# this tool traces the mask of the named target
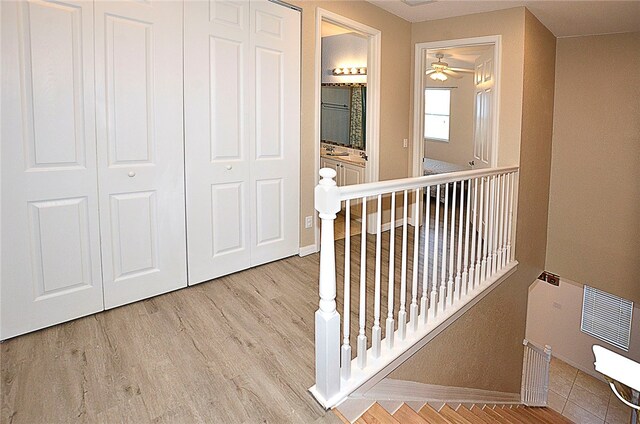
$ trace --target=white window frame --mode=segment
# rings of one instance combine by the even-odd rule
[[[434,91],[447,91],[449,95],[449,107],[447,115],[427,113],[427,110],[424,111],[423,124],[423,133],[425,141],[433,141],[449,143],[451,136],[451,98],[452,90],[451,88],[429,87],[425,87],[423,93],[423,105],[426,101],[427,92],[431,90]],[[434,116],[445,116],[449,118],[448,138],[428,137],[426,134],[426,119],[427,115]]]

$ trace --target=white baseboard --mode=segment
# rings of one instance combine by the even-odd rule
[[[299,256],[302,257],[312,254],[317,253],[318,251],[315,244],[310,244],[312,245],[305,246],[301,246],[299,249]]]
[[[388,222],[383,224],[382,223],[381,230],[383,232],[387,231],[391,229],[391,222]],[[401,227],[403,224],[403,220],[401,219],[395,221],[395,227]]]

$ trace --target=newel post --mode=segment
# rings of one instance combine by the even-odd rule
[[[329,168],[322,168],[320,172],[321,179],[315,190],[315,208],[319,213],[321,221],[320,264],[319,281],[319,293],[320,297],[319,308],[315,314],[316,379],[316,390],[326,401],[340,391],[340,316],[336,309],[336,272],[334,238],[334,221],[336,217],[336,213],[340,211],[340,203],[338,189],[333,178],[336,176],[336,171]]]

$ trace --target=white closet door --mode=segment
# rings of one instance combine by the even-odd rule
[[[27,1],[21,2],[2,2],[2,67],[1,178],[2,190],[1,323],[0,338],[3,339],[103,310],[100,261],[94,108],[93,30],[93,8],[91,2],[59,1],[55,2]]]
[[[187,1],[185,5],[185,135],[187,198],[187,219],[189,266],[189,284],[200,283],[250,266],[250,226],[249,141],[250,109],[248,105],[250,93],[246,86],[249,61],[249,2]]]
[[[182,107],[182,3],[159,1],[148,2],[126,1],[102,2],[96,2],[96,82],[99,186],[105,308],[110,308],[186,286],[186,245],[185,236]]]
[[[300,12],[263,0],[251,2],[251,58],[249,90],[253,94],[250,98],[250,110],[255,112],[255,118],[251,123],[250,139],[251,177],[251,250],[252,266],[297,254],[299,245],[299,177],[300,121]]]
[[[475,62],[474,82],[475,88],[474,123],[474,160],[476,164],[475,168],[487,168],[491,166],[493,150],[493,131],[492,127],[493,123],[493,95],[495,82],[493,60],[493,48],[489,50],[477,58]]]
[[[194,1],[185,3],[185,127],[187,179],[187,217],[190,284],[202,282],[255,265],[295,254],[298,250],[299,163],[299,122],[300,118],[299,89],[300,15],[295,11],[263,0],[250,2]]]

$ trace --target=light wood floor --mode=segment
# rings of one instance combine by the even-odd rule
[[[190,423],[338,423],[338,418],[318,405],[307,390],[314,382],[314,315],[318,301],[317,286],[318,254],[302,258],[294,257],[181,290],[6,341],[1,346],[2,404],[0,422],[5,423]]]
[[[317,309],[319,254],[301,258],[296,256],[198,285],[9,340],[1,344],[2,403],[0,419],[1,423],[113,423],[117,422],[226,423],[290,423],[339,422],[333,413],[324,411],[306,390],[314,384],[314,313]],[[367,236],[367,335],[369,339],[373,316],[375,237]],[[384,333],[386,313],[389,232],[383,234],[381,324]],[[352,266],[351,341],[356,340],[359,267]],[[344,240],[336,241],[338,290],[338,310],[342,315]],[[401,232],[396,230],[396,306],[399,295]],[[410,301],[412,258],[408,258],[407,308]],[[352,237],[351,258],[359,258],[359,239]],[[409,227],[408,251],[412,252],[413,227]],[[419,268],[421,276],[423,255],[420,251]]]

